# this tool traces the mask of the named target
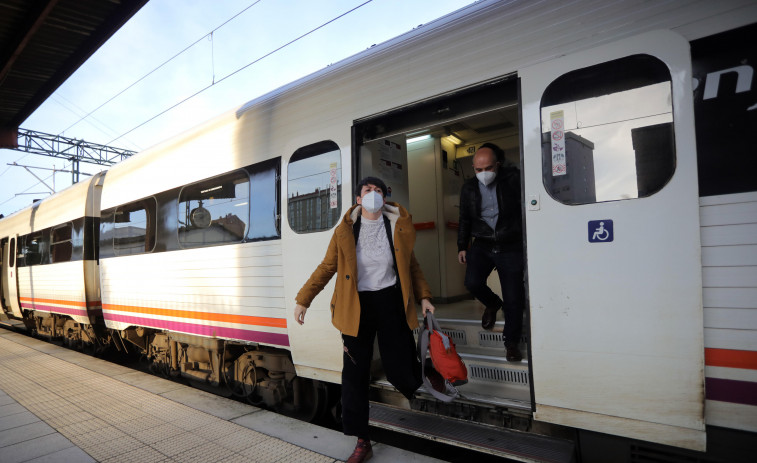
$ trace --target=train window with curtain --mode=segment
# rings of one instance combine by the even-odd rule
[[[671,78],[667,66],[660,60],[648,55],[635,55],[567,73],[550,84],[543,94],[541,104],[543,183],[550,195],[565,204],[574,205],[646,197],[659,192],[672,177],[676,163],[672,101]]]
[[[289,224],[292,230],[298,233],[307,233],[327,230],[331,228],[339,221],[342,203],[341,196],[342,175],[341,164],[341,155],[338,145],[332,141],[324,141],[297,149],[288,163],[287,184],[287,212]]]
[[[73,248],[72,239],[72,223],[68,223],[51,228],[51,242],[50,246],[51,252],[51,262],[54,263],[71,261]]]
[[[250,221],[250,186],[247,172],[240,170],[183,187],[179,196],[178,219],[178,235],[181,246],[188,248],[241,242],[245,238]]]
[[[141,200],[117,207],[113,214],[113,226],[112,230],[114,253],[118,256],[132,255],[150,252],[154,249],[156,233],[156,202],[153,197]]]
[[[252,218],[247,236],[250,241],[277,239],[281,237],[280,226],[280,204],[278,199],[280,195],[280,158],[260,163],[249,168],[251,184],[250,207]]]

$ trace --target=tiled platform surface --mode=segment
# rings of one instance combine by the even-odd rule
[[[160,462],[300,462],[327,463],[347,460],[354,445],[354,440],[338,432],[305,423],[89,356],[0,328],[0,463],[30,462],[137,462],[141,463]],[[372,462],[432,462],[437,460],[376,443]]]

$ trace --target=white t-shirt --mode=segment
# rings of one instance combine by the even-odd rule
[[[386,288],[396,283],[396,276],[393,266],[393,257],[386,231],[383,216],[376,220],[372,220],[361,217],[361,224],[356,249],[358,275],[357,273],[358,291],[374,291]]]

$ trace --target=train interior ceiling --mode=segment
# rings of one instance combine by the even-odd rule
[[[496,144],[504,150],[504,162],[520,166],[519,119],[516,77],[510,76],[396,110],[377,117],[355,121],[356,153],[360,153],[356,168],[355,181],[368,175],[382,178],[390,191],[386,200],[397,202],[408,208],[416,228],[415,254],[434,295],[436,317],[444,331],[451,336],[469,368],[469,382],[460,392],[477,401],[495,401],[499,405],[521,404],[525,407],[531,403],[528,381],[526,328],[520,346],[524,358],[523,362],[506,362],[502,334],[504,319],[500,310],[493,332],[483,330],[480,323],[484,308],[464,287],[465,266],[458,263],[457,234],[460,189],[464,181],[474,176],[472,161],[476,148],[487,142]],[[496,270],[490,275],[488,283],[495,293],[501,294]]]

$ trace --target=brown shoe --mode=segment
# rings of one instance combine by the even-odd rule
[[[506,351],[506,360],[513,362],[518,362],[522,360],[522,354],[517,344],[511,343],[505,343]]]
[[[356,446],[352,454],[347,461],[347,463],[360,463],[364,462],[368,460],[372,457],[372,448],[370,440],[359,438]]]
[[[496,320],[496,315],[499,308],[497,307],[486,307],[482,317],[482,327],[486,330],[492,330],[495,324]]]

